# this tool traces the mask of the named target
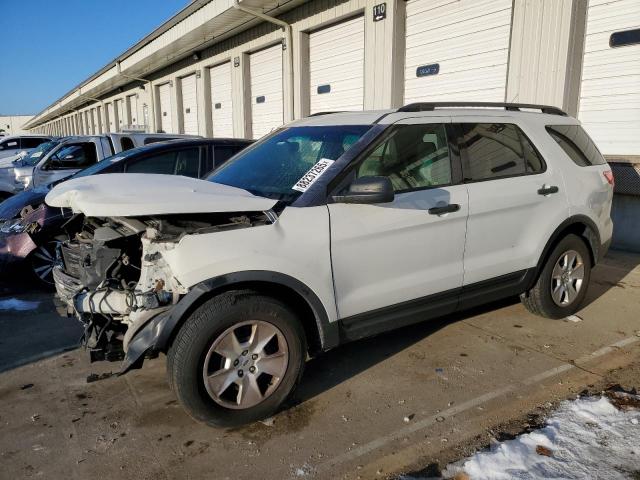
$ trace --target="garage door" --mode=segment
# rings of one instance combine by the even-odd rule
[[[212,117],[213,137],[233,137],[233,112],[231,70],[231,63],[229,62],[211,68],[210,72],[211,88]]]
[[[364,18],[362,16],[310,33],[309,38],[310,101],[310,114],[324,111],[349,110],[362,110],[364,94]]]
[[[166,84],[162,85],[158,88],[159,95],[160,115],[160,129],[166,133],[173,133],[172,118],[171,99],[171,95],[170,84]]]
[[[460,0],[452,2],[443,2],[439,0],[408,0],[406,11],[405,101],[407,103],[422,101],[505,101],[512,0]]]
[[[113,104],[111,103],[107,103],[106,105],[107,121],[107,131],[110,132],[115,132],[117,131],[115,121],[114,111]]]
[[[183,116],[183,132],[186,134],[198,135],[198,119],[197,96],[197,82],[196,75],[194,74],[181,79],[182,110]]]
[[[117,131],[122,131],[125,125],[126,121],[125,115],[124,112],[124,106],[123,101],[124,100],[120,99],[115,101],[116,108],[117,122]]]
[[[640,43],[627,43],[623,40],[631,34],[621,34],[617,33],[640,28],[640,2],[636,0],[590,0],[588,11],[579,110],[579,118],[604,155],[640,155]]]
[[[282,62],[282,45],[278,45],[250,54],[250,84],[252,127],[253,138],[257,139],[268,133],[273,129],[283,124],[283,85]]]
[[[137,95],[131,95],[127,97],[127,104],[129,116],[129,125],[138,125],[138,100]]]

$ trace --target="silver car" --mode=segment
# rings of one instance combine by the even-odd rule
[[[8,136],[0,139],[0,159],[13,156],[24,150],[32,150],[41,144],[50,140],[51,136],[35,135],[23,135],[21,136]]]

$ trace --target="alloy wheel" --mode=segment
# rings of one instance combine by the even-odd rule
[[[275,391],[286,373],[289,360],[289,350],[284,336],[280,329],[270,323],[257,320],[252,320],[235,324],[221,333],[213,342],[206,356],[203,368],[203,378],[206,389],[213,400],[221,406],[232,409],[247,409],[259,404]]]
[[[581,255],[576,250],[568,250],[561,255],[557,261],[552,273],[551,286],[551,292],[554,303],[559,306],[563,307],[571,304],[578,296],[583,284],[585,273],[584,263]]]
[[[43,282],[49,285],[53,285],[54,284],[52,272],[55,266],[61,265],[61,260],[59,250],[60,241],[52,240],[38,246],[31,254],[30,258],[32,269],[36,276]]]

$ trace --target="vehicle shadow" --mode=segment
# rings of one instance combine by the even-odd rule
[[[440,318],[421,322],[373,337],[343,345],[307,362],[304,376],[296,392],[285,409],[307,401],[365,371],[392,356],[408,348],[449,325],[468,318],[519,303],[518,297],[510,297],[503,300],[453,314]],[[591,284],[584,302],[583,308],[592,303],[613,288],[629,288],[624,281],[625,277],[640,264],[640,254],[634,254],[618,251],[610,251],[604,262],[593,270]]]
[[[342,345],[307,362],[303,378],[294,395],[284,407],[284,410],[305,402],[335,387],[392,356],[408,348],[449,325],[467,318],[518,303],[516,296],[437,319],[428,320],[372,337]]]
[[[638,288],[626,283],[625,278],[635,269],[640,265],[640,254],[627,252],[619,250],[610,250],[602,262],[592,270],[591,280],[587,294],[583,302],[582,307],[583,308],[593,303],[613,288]]]

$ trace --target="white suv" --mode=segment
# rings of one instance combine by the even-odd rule
[[[54,188],[47,196],[49,206],[70,207],[78,214],[66,227],[75,236],[61,248],[65,266],[54,271],[58,292],[67,311],[86,323],[85,342],[94,359],[124,359],[121,373],[140,367],[145,357],[166,352],[168,377],[180,402],[193,418],[214,425],[233,426],[273,414],[298,383],[306,359],[339,344],[517,294],[530,311],[549,318],[561,318],[578,310],[587,290],[591,269],[607,251],[613,229],[610,217],[613,178],[607,163],[577,121],[554,107],[507,104],[413,104],[393,111],[321,114],[293,122],[246,149],[205,180],[159,175],[114,174],[70,180]]]

